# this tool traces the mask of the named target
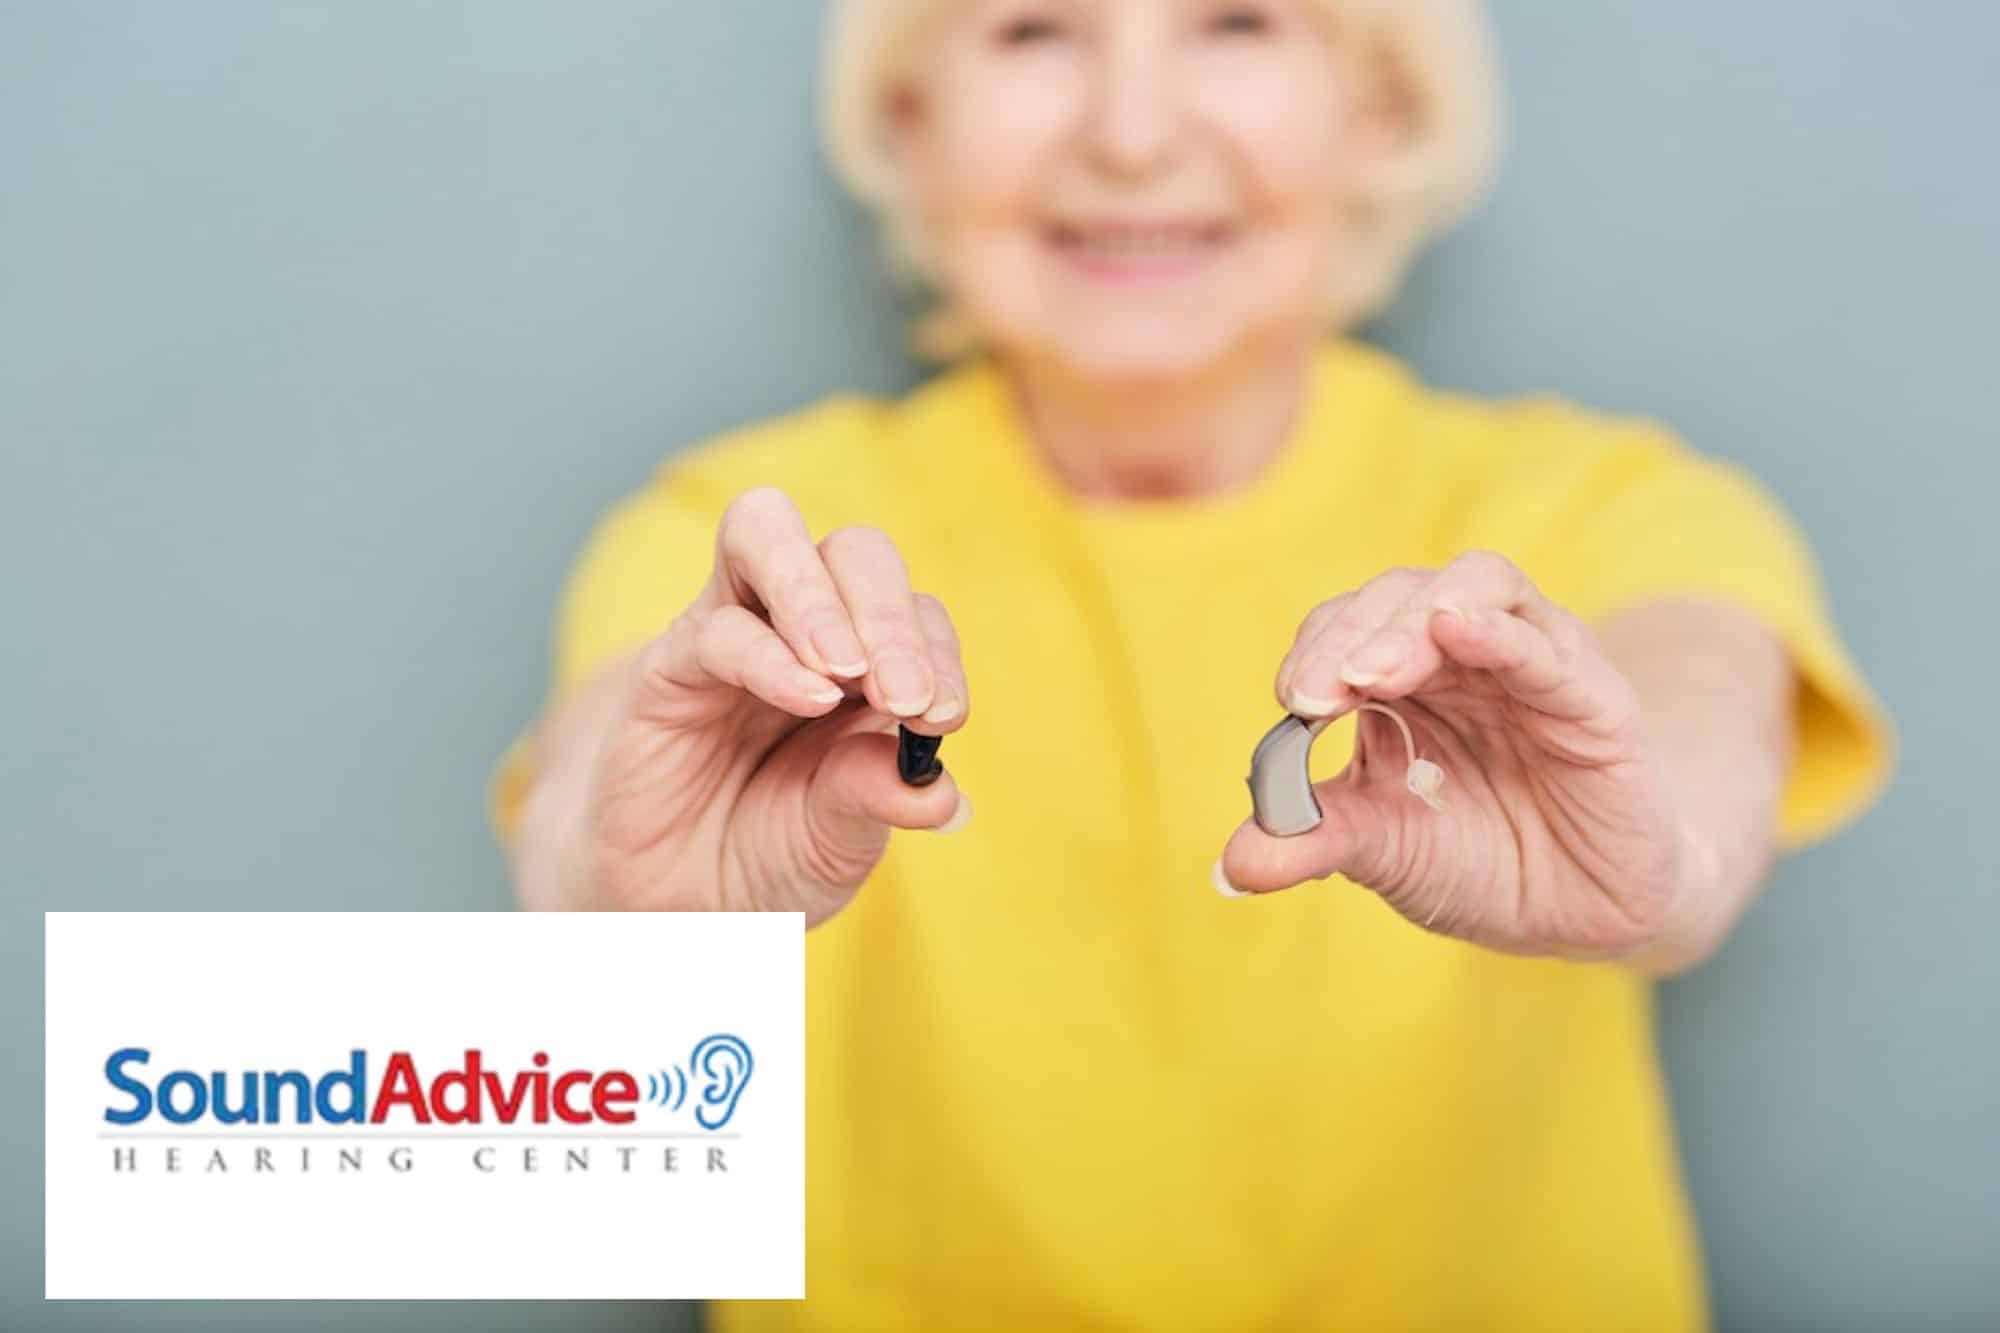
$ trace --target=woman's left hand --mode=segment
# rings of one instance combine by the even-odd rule
[[[1512,560],[1473,550],[1440,569],[1395,568],[1311,611],[1275,678],[1279,703],[1302,718],[1337,717],[1370,700],[1384,702],[1408,721],[1419,756],[1442,766],[1441,811],[1406,787],[1407,744],[1394,720],[1370,709],[1358,714],[1354,758],[1341,775],[1313,786],[1325,819],[1306,835],[1273,838],[1248,819],[1232,836],[1217,864],[1218,886],[1264,893],[1337,873],[1378,893],[1403,916],[1434,931],[1510,952],[1610,959],[1640,951],[1658,936],[1675,896],[1685,853],[1680,821],[1660,767],[1646,746],[1638,694],[1583,622],[1544,597]]]

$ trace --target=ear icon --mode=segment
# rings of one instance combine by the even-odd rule
[[[690,1060],[696,1076],[707,1080],[701,1090],[701,1103],[696,1109],[696,1120],[705,1128],[712,1130],[721,1128],[732,1117],[754,1066],[749,1046],[734,1035],[716,1034],[703,1039],[694,1049]]]

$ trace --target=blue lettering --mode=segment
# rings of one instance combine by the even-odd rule
[[[206,1109],[207,1089],[200,1077],[190,1071],[180,1070],[168,1074],[161,1080],[158,1090],[158,1101],[160,1113],[164,1119],[177,1124],[188,1124],[200,1118]],[[184,1111],[176,1110],[173,1094],[176,1087],[190,1088],[192,1095],[191,1105]]]
[[[296,1071],[268,1072],[264,1075],[265,1114],[273,1124],[282,1121],[280,1090],[289,1087],[295,1092],[293,1122],[308,1123],[312,1120],[311,1109],[311,1084],[303,1073]]]
[[[213,1077],[213,1091],[211,1101],[216,1121],[227,1124],[254,1123],[259,1122],[258,1109],[257,1083],[255,1075],[247,1072],[242,1075],[243,1104],[240,1109],[231,1107],[227,1100],[227,1077],[218,1071]]]
[[[330,1070],[316,1081],[298,1070],[241,1072],[239,1100],[230,1100],[232,1075],[220,1070],[204,1075],[185,1069],[169,1071],[151,1087],[126,1066],[142,1066],[150,1061],[149,1049],[132,1047],[115,1050],[105,1063],[105,1075],[112,1089],[130,1099],[128,1107],[107,1106],[103,1117],[111,1124],[132,1125],[157,1116],[173,1124],[188,1125],[211,1115],[220,1124],[301,1123],[366,1124],[369,1110],[366,1052],[352,1049],[347,1067]]]
[[[150,1116],[152,1108],[152,1095],[147,1086],[132,1079],[123,1072],[123,1066],[128,1062],[147,1063],[151,1052],[143,1048],[124,1048],[113,1053],[106,1063],[105,1074],[114,1088],[133,1097],[135,1105],[129,1110],[105,1109],[105,1121],[116,1124],[134,1124]]]
[[[329,1123],[364,1123],[367,1115],[366,1096],[365,1053],[359,1049],[351,1051],[350,1068],[344,1072],[330,1072],[320,1080],[316,1094],[316,1102],[321,1119]],[[334,1088],[343,1086],[349,1090],[346,1109],[339,1109],[334,1106],[331,1095]]]

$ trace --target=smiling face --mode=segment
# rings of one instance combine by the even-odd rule
[[[1364,57],[1339,40],[1315,0],[961,0],[929,26],[891,105],[896,155],[938,278],[982,340],[1000,351],[1049,359],[1091,377],[1147,377],[1192,373],[1256,338],[1315,333],[1324,320],[1346,207],[1362,174],[1378,170],[1398,131],[1397,116]]]

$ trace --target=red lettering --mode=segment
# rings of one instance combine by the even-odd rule
[[[517,1074],[508,1086],[511,1090],[511,1095],[504,1091],[497,1075],[489,1072],[484,1075],[484,1082],[495,1106],[496,1118],[500,1123],[510,1124],[515,1122],[528,1095],[529,1081],[533,1076],[528,1074]]]
[[[556,1115],[564,1122],[572,1124],[585,1124],[590,1122],[590,1114],[587,1110],[579,1111],[570,1106],[567,1097],[568,1090],[579,1082],[588,1083],[592,1075],[582,1071],[571,1071],[560,1076],[554,1083],[552,1095]]]
[[[618,1124],[629,1123],[636,1119],[633,1111],[614,1109],[614,1099],[627,1105],[636,1103],[638,1092],[636,1081],[631,1074],[621,1071],[613,1071],[602,1075],[593,1087],[592,1108],[598,1119],[606,1123]]]
[[[441,1124],[481,1123],[481,1107],[480,1050],[466,1050],[464,1070],[452,1070],[439,1075],[432,1083],[431,1102],[436,1117]],[[446,1094],[455,1089],[462,1093],[462,1105],[455,1109],[447,1104]]]
[[[407,1106],[418,1123],[429,1124],[430,1118],[422,1086],[417,1077],[411,1056],[406,1052],[395,1052],[390,1058],[369,1122],[379,1124],[385,1122],[392,1107],[399,1103]]]
[[[551,1080],[548,1054],[538,1051],[533,1058],[534,1067],[506,1079],[484,1066],[482,1050],[466,1049],[462,1067],[444,1070],[424,1085],[410,1053],[399,1051],[389,1057],[369,1118],[369,1123],[384,1124],[398,1106],[406,1108],[415,1124],[484,1124],[489,1103],[495,1123],[512,1124],[527,1121],[546,1125],[552,1117],[566,1124],[631,1123],[639,1094],[635,1077],[624,1070],[595,1075],[586,1070],[567,1070]]]

